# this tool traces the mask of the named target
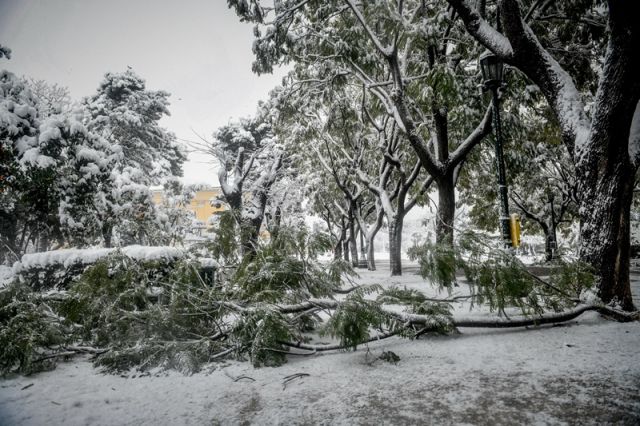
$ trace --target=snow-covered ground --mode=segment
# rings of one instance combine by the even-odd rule
[[[59,365],[55,371],[0,381],[0,425],[95,425],[270,424],[505,424],[640,424],[640,322],[621,324],[603,319],[591,312],[562,325],[528,329],[493,330],[485,329],[463,329],[461,334],[450,336],[428,336],[416,341],[393,338],[364,346],[355,352],[324,353],[308,357],[291,357],[283,367],[254,369],[249,363],[229,362],[214,364],[199,374],[187,377],[175,372],[144,377],[104,375],[92,367],[88,360],[77,360]],[[390,279],[384,269],[375,273],[365,272],[362,281],[413,286],[425,285],[411,271],[402,277]],[[378,359],[382,351],[392,351],[401,358],[396,365]]]

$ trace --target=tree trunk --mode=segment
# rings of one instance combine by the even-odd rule
[[[349,224],[349,230],[348,243],[351,255],[351,263],[354,268],[358,267],[358,253],[355,226],[354,222],[352,217]]]
[[[630,251],[630,209],[633,191],[633,180],[635,172],[630,164],[622,162],[615,164],[604,162],[605,170],[597,170],[598,173],[585,174],[585,170],[581,168],[582,197],[580,205],[580,212],[582,221],[580,259],[594,268],[599,297],[606,303],[613,302],[620,304],[624,310],[634,310],[630,287],[629,269]]]
[[[43,252],[48,251],[49,245],[49,239],[47,234],[46,236],[44,232],[41,233],[44,235],[40,235],[38,239],[38,244],[37,251],[39,252]]]
[[[592,265],[595,271],[599,297],[606,303],[613,302],[618,303],[626,310],[634,310],[630,287],[629,267],[630,253],[630,213],[636,169],[631,162],[629,151],[629,142],[631,123],[640,98],[640,62],[637,58],[637,49],[640,42],[640,30],[637,23],[640,8],[636,2],[610,2],[609,41],[602,75],[596,96],[595,109],[588,138],[583,146],[576,144],[576,172],[580,201],[580,214],[582,225],[580,259]]]
[[[111,224],[106,224],[106,223],[102,225],[102,234],[104,246],[107,248],[111,248],[112,246],[112,230],[113,228]]]
[[[374,226],[374,227],[367,236],[367,266],[368,270],[374,271],[376,270],[375,257],[375,243],[374,245],[375,238],[382,226],[382,221],[378,220]]]
[[[401,255],[402,241],[403,217],[392,217],[388,219],[389,236],[390,258],[390,270],[392,276],[398,276],[402,275],[402,268]]]
[[[360,249],[359,268],[364,268],[368,267],[367,258],[367,249],[365,244],[364,231],[361,229],[359,229]]]
[[[3,213],[0,217],[0,264],[10,265],[19,260],[20,253],[18,247],[16,246],[16,242],[18,231],[17,217],[12,214],[5,215]]]
[[[347,262],[351,261],[350,260],[350,253],[349,242],[348,237],[347,239],[345,235],[345,239],[342,244],[343,246],[342,250],[344,259]]]
[[[436,218],[436,243],[453,246],[455,207],[455,189],[453,177],[453,172],[449,172],[436,181],[438,190],[438,206]]]
[[[343,244],[345,236],[344,231],[345,230],[341,230],[341,235],[337,243],[334,247],[334,260],[337,260],[342,259],[343,253]]]
[[[556,257],[557,247],[557,241],[556,226],[552,223],[548,223],[550,224],[546,224],[542,227],[545,235],[545,261],[548,262],[552,261]]]
[[[371,271],[375,271],[376,270],[375,259],[375,254],[374,256],[375,251],[374,242],[375,234],[370,234],[367,238],[367,269]]]
[[[257,248],[263,217],[256,217],[258,218],[243,219],[241,229],[241,254],[244,259],[250,259],[255,255]]]

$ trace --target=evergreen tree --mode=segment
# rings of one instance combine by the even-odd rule
[[[159,121],[164,115],[168,115],[168,92],[147,90],[145,81],[129,69],[122,73],[107,73],[98,88],[97,93],[85,99],[83,103],[86,110],[85,122],[89,130],[100,135],[111,145],[110,150],[120,154],[109,175],[102,180],[99,191],[95,193],[94,201],[100,224],[103,242],[107,247],[111,246],[114,233],[119,237],[121,243],[144,242],[146,234],[143,229],[155,220],[149,185],[161,185],[182,174],[182,164],[186,159],[186,155],[174,135],[160,126]]]

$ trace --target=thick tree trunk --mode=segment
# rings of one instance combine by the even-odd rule
[[[436,242],[439,244],[453,245],[455,208],[455,188],[453,176],[453,172],[449,172],[436,181],[438,190],[438,206],[436,220]]]
[[[345,239],[342,244],[343,244],[342,252],[343,252],[344,261],[349,262],[350,260],[350,253],[349,242],[348,238],[345,237]]]
[[[390,271],[392,276],[398,276],[402,275],[402,263],[401,259],[402,239],[403,217],[392,217],[388,218],[389,238],[390,260]]]
[[[38,239],[38,246],[37,248],[38,252],[43,252],[48,251],[49,245],[49,239],[47,235],[40,235]]]
[[[634,171],[630,164],[620,163],[606,165],[607,170],[599,170],[599,176],[595,174],[582,175],[583,186],[580,213],[582,221],[580,259],[594,268],[599,297],[606,303],[612,302],[617,303],[625,310],[633,310],[629,273],[630,249],[630,208],[632,197]]]
[[[589,136],[583,146],[575,145],[576,165],[582,225],[580,258],[594,267],[597,278],[598,294],[605,303],[618,302],[625,310],[634,310],[630,288],[629,266],[630,254],[630,210],[636,169],[631,161],[629,150],[629,142],[631,123],[640,98],[640,62],[637,56],[640,33],[637,20],[640,15],[640,7],[637,2],[609,2],[609,19],[610,36],[602,74],[596,97],[595,107]]]

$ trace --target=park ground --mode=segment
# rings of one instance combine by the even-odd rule
[[[31,376],[17,376],[0,381],[0,425],[107,425],[326,424],[433,424],[500,425],[529,424],[552,425],[595,424],[640,425],[640,322],[618,323],[589,312],[572,321],[554,326],[497,330],[487,329],[462,329],[460,334],[448,336],[426,336],[414,341],[391,338],[360,347],[356,352],[335,352],[304,356],[291,356],[283,367],[254,369],[249,362],[225,362],[212,364],[199,373],[188,376],[173,371],[140,376],[136,371],[121,375],[102,374],[86,358],[59,364],[56,370]],[[361,272],[360,282],[425,287],[410,264],[404,276],[389,278],[387,267],[383,264],[378,272]],[[461,304],[455,310],[456,316],[493,315],[482,310],[470,311],[468,306]],[[640,302],[640,272],[636,266],[632,273],[634,299]],[[400,357],[396,364],[379,358],[387,350]]]

